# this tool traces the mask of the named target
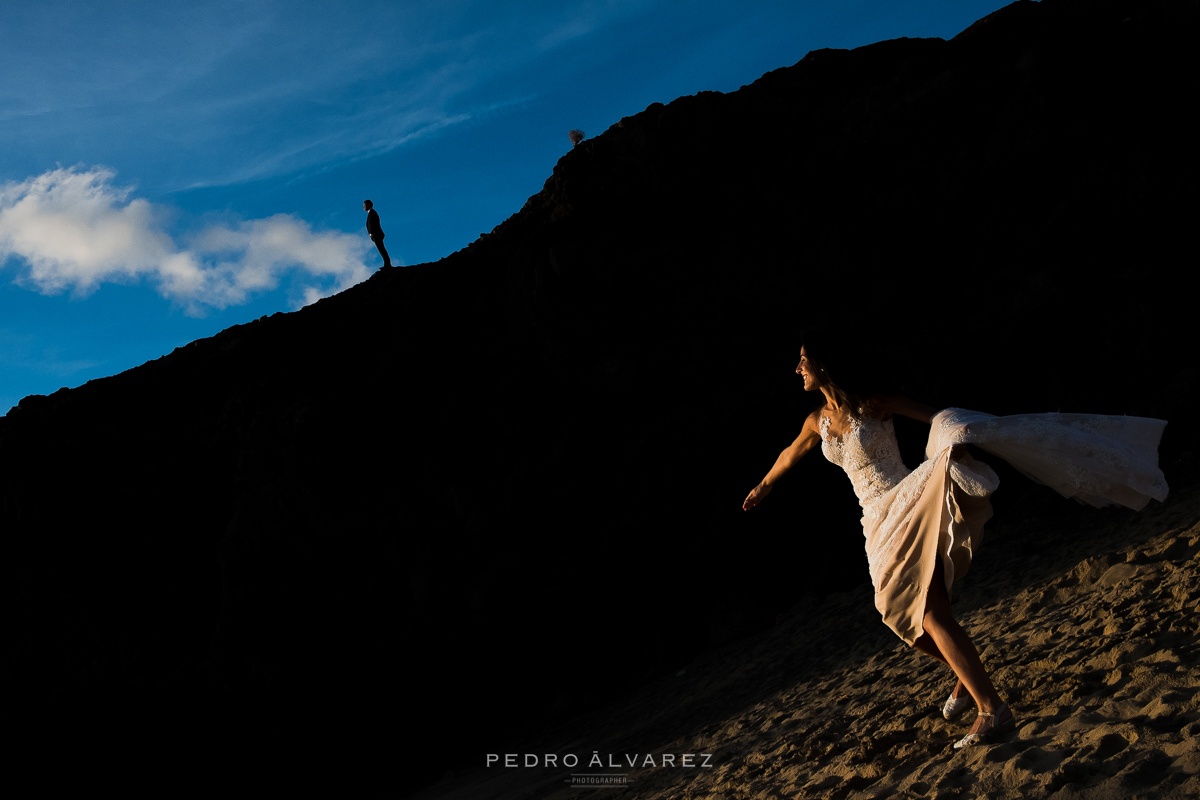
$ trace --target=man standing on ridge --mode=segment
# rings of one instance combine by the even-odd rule
[[[367,214],[366,227],[371,239],[375,244],[384,261],[384,267],[391,267],[390,257],[384,245],[383,241],[385,235],[381,228],[380,221],[378,213],[374,210],[372,201],[368,199],[363,201],[363,207]]]

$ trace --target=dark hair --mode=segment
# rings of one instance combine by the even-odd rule
[[[363,204],[369,207],[373,207],[373,202],[368,199],[363,201]]]
[[[830,390],[839,404],[844,405],[852,416],[858,417],[869,412],[874,399],[880,395],[894,391],[889,358],[876,347],[863,346],[844,333],[820,328],[810,328],[802,331],[801,344],[806,351],[806,357],[818,381]]]

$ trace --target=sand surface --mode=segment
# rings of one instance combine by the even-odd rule
[[[868,586],[795,607],[769,630],[698,658],[677,675],[664,678],[627,699],[510,748],[520,763],[539,755],[537,766],[484,766],[486,755],[417,796],[424,798],[848,798],[852,797],[973,798],[1200,798],[1200,494],[1194,477],[1173,488],[1169,500],[1138,513],[1117,509],[1092,510],[1063,501],[1051,514],[994,526],[970,574],[956,584],[955,613],[973,638],[1000,691],[1017,715],[1018,729],[998,742],[954,752],[951,745],[971,727],[974,709],[953,723],[942,719],[939,708],[955,683],[947,668],[903,645],[877,618]],[[571,774],[625,776],[622,788],[579,787],[568,784]],[[578,756],[578,767],[544,766],[545,753]],[[691,768],[680,765],[684,753],[697,754]],[[674,766],[663,765],[665,753],[675,755]]]

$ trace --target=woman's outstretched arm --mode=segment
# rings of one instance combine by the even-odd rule
[[[775,463],[766,476],[749,494],[743,502],[743,510],[750,510],[762,501],[770,492],[775,482],[806,454],[820,443],[820,437],[817,420],[819,415],[815,412],[806,419],[801,433],[790,446],[781,452]]]

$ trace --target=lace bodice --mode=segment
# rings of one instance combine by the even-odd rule
[[[829,434],[830,418],[822,415],[819,426],[822,453],[831,462],[841,467],[848,474],[860,504],[869,513],[870,505],[900,483],[910,472],[901,461],[892,421],[871,418],[859,419],[851,416],[848,429],[840,439]]]

